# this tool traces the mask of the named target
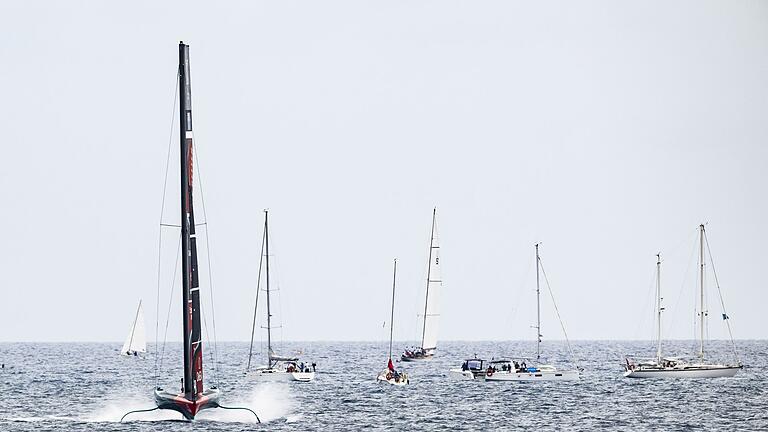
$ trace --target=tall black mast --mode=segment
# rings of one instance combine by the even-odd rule
[[[391,362],[392,356],[393,332],[394,309],[395,297],[396,279],[397,259],[395,258],[393,262],[393,273],[392,296],[391,310],[390,329],[389,354],[389,359]]]
[[[193,148],[191,102],[191,91],[189,67],[189,46],[180,41],[179,48],[180,139],[181,220],[182,266],[183,333],[184,349],[184,394],[191,400],[195,400],[202,391],[202,347],[200,321],[200,304],[196,241],[192,192],[193,179],[192,154]]]
[[[267,315],[268,360],[268,365],[270,368],[273,366],[272,359],[271,334],[271,321],[270,298],[270,287],[269,264],[269,246],[268,223],[268,210],[264,210],[265,216],[264,232],[266,260],[266,295],[267,299],[266,303]]]

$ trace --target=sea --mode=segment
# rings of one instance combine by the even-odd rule
[[[194,431],[419,430],[529,430],[533,431],[606,430],[637,431],[768,430],[768,341],[736,341],[736,349],[745,368],[732,378],[702,379],[630,379],[622,377],[624,355],[652,356],[656,350],[652,341],[574,341],[571,355],[565,342],[545,341],[541,350],[548,362],[559,366],[584,368],[580,382],[491,382],[454,380],[448,371],[476,355],[484,359],[535,356],[535,344],[529,341],[483,342],[441,342],[433,360],[415,363],[396,363],[398,369],[410,373],[410,385],[399,387],[376,384],[376,374],[386,367],[388,345],[382,342],[285,342],[280,353],[301,353],[302,360],[318,364],[316,380],[309,383],[267,383],[250,381],[244,374],[248,359],[248,343],[231,342],[205,346],[205,383],[222,389],[221,403],[233,407],[247,407],[258,413],[261,423],[249,412],[216,409],[203,411],[194,422],[182,421],[180,414],[164,411],[131,414],[121,424],[120,419],[128,411],[154,407],[152,391],[158,385],[170,390],[181,386],[181,344],[169,343],[158,354],[153,345],[145,358],[119,356],[120,343],[0,343],[0,431]],[[731,342],[713,341],[707,345],[708,358],[733,359]],[[669,355],[695,352],[695,341],[669,341],[663,347]],[[262,348],[252,359],[253,365],[265,361]],[[396,353],[410,344],[395,342]]]

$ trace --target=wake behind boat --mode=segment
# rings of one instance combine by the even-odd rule
[[[395,297],[397,260],[395,258],[393,265],[393,274],[392,297],[391,309],[390,330],[389,348],[387,368],[379,372],[376,379],[378,383],[386,383],[391,385],[402,386],[409,383],[409,379],[408,374],[404,372],[400,372],[395,369],[392,357],[393,329],[394,311]]]
[[[662,342],[661,323],[662,313],[665,309],[661,305],[661,265],[660,254],[657,254],[656,273],[656,310],[657,332],[657,347],[656,358],[638,359],[629,356],[625,357],[624,376],[630,378],[706,378],[733,377],[743,367],[738,358],[730,329],[729,316],[723,311],[722,316],[727,325],[735,356],[737,359],[736,363],[730,364],[713,363],[706,361],[704,347],[705,323],[708,313],[705,309],[705,291],[704,287],[705,275],[705,258],[704,247],[707,243],[704,224],[700,224],[699,229],[699,288],[699,310],[697,314],[700,327],[699,335],[700,339],[698,359],[690,361],[682,357],[666,357],[662,355]],[[710,263],[712,261],[710,252]]]
[[[308,382],[315,378],[316,363],[310,365],[300,362],[298,357],[290,356],[283,356],[276,354],[272,347],[272,319],[270,295],[270,265],[269,242],[268,210],[264,210],[265,219],[262,246],[257,279],[257,292],[255,304],[248,361],[246,369],[246,376],[253,379],[269,381],[291,381]],[[256,325],[262,268],[265,263],[266,301],[267,364],[251,369],[251,362],[253,354],[253,344]]]
[[[427,360],[432,358],[435,352],[437,343],[437,335],[439,320],[438,304],[439,294],[442,289],[442,282],[440,268],[440,264],[439,247],[436,228],[436,208],[433,208],[432,226],[431,230],[426,283],[425,303],[424,308],[421,342],[420,346],[415,348],[405,350],[401,357],[401,361],[412,361]]]

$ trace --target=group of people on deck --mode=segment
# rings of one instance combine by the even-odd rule
[[[500,370],[504,372],[511,372],[513,371],[517,373],[529,372],[528,368],[524,360],[519,364],[516,360],[511,363],[503,363]],[[490,365],[487,370],[489,375],[498,372],[498,370],[495,365]]]
[[[405,349],[403,355],[408,358],[422,357],[424,354],[421,349],[422,348],[411,347],[411,349]]]
[[[297,372],[310,373],[310,367],[303,362],[298,365],[292,362],[287,365],[286,371],[290,373]],[[316,372],[316,363],[313,362],[311,365],[311,372]]]

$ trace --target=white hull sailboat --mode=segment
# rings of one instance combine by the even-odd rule
[[[256,303],[254,310],[251,339],[248,361],[246,369],[246,377],[262,381],[281,382],[294,381],[303,382],[309,382],[315,379],[315,363],[305,365],[298,357],[281,356],[275,353],[272,347],[272,319],[270,296],[270,263],[269,244],[268,211],[264,210],[265,218],[263,240],[258,273]],[[267,364],[251,369],[251,363],[253,352],[253,343],[256,326],[261,277],[263,263],[265,264],[266,300]]]
[[[131,329],[120,351],[121,355],[138,357],[142,354],[146,354],[146,335],[144,315],[141,301],[140,299]]]
[[[743,366],[738,361],[734,364],[724,364],[712,363],[705,361],[704,343],[705,321],[708,314],[705,308],[704,283],[705,279],[705,260],[704,247],[706,242],[704,225],[700,224],[699,229],[700,233],[699,274],[700,299],[698,315],[700,327],[699,335],[700,339],[698,360],[691,362],[679,357],[663,357],[662,352],[661,320],[664,309],[661,305],[660,264],[660,254],[657,254],[656,291],[657,349],[656,358],[635,361],[628,356],[625,360],[625,369],[624,376],[630,378],[707,378],[734,377]],[[723,311],[722,317],[726,322],[730,334],[729,316]],[[735,346],[731,334],[731,342],[736,356]]]
[[[442,290],[442,282],[440,268],[440,260],[439,247],[436,228],[436,208],[433,208],[433,212],[428,261],[425,299],[421,340],[420,346],[414,349],[406,349],[401,356],[401,360],[406,362],[425,360],[431,359],[434,355],[437,343],[437,336],[439,320],[439,295]]]
[[[540,347],[542,335],[541,333],[540,294],[540,274],[541,260],[539,254],[539,244],[535,244],[536,258],[536,283],[537,305],[537,324],[535,328],[537,332],[537,351],[536,359],[532,366],[528,366],[523,358],[519,363],[517,360],[501,360],[491,361],[486,371],[485,378],[486,381],[575,381],[580,379],[580,372],[577,370],[561,370],[552,365],[544,364],[540,364],[541,360],[541,352]]]
[[[742,367],[738,366],[715,365],[709,364],[682,364],[671,367],[660,367],[657,365],[641,365],[634,369],[625,372],[623,376],[631,378],[707,378],[730,377],[734,377]]]
[[[485,376],[485,381],[578,381],[580,378],[580,373],[576,370],[558,370],[555,366],[549,365],[539,365],[522,369],[515,369],[511,361],[506,361],[506,367],[500,370],[487,370]]]
[[[377,383],[387,384],[397,386],[403,386],[409,383],[409,379],[408,374],[404,372],[400,372],[395,369],[392,357],[393,331],[394,309],[395,299],[396,277],[397,261],[395,258],[393,266],[393,276],[392,295],[391,312],[390,327],[389,350],[387,368],[379,372],[376,379]]]

